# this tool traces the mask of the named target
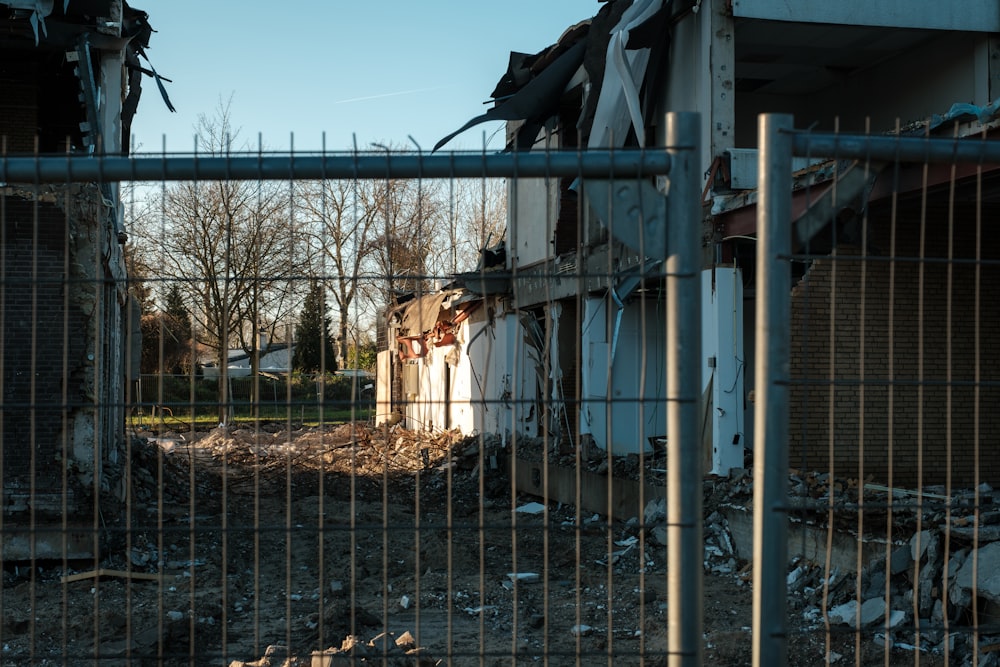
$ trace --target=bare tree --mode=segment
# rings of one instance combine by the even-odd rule
[[[358,301],[370,298],[363,276],[368,255],[373,247],[376,233],[375,223],[377,212],[373,199],[371,183],[344,180],[307,183],[304,189],[300,204],[313,227],[312,238],[321,254],[318,266],[312,267],[313,272],[321,274],[322,282],[329,287],[338,316],[337,360],[340,365],[346,364],[349,344],[357,318],[351,318],[352,308],[359,312]]]
[[[141,231],[155,260],[148,262],[161,277],[175,281],[181,293],[187,298],[199,341],[213,349],[224,379],[229,347],[238,343],[250,356],[254,374],[259,364],[259,331],[264,328],[273,334],[298,304],[295,293],[296,279],[303,274],[300,234],[291,220],[288,192],[274,183],[255,181],[199,181],[177,183],[162,190],[159,216],[145,218]],[[213,157],[230,153],[239,146],[231,126],[228,105],[221,105],[213,117],[201,116],[198,127],[199,153]],[[219,382],[220,419],[225,420],[226,382]]]
[[[449,186],[452,191],[450,218],[449,222],[452,252],[450,267],[452,272],[471,271],[478,266],[483,250],[494,247],[505,240],[507,220],[507,187],[505,181],[498,179],[482,179],[478,180],[456,180]]]
[[[446,207],[441,196],[442,189],[439,181],[388,179],[372,183],[372,204],[376,217],[375,222],[377,230],[367,256],[381,287],[383,305],[390,305],[403,293],[426,291],[431,288],[428,279],[436,275],[443,275],[448,267],[440,262],[447,239],[442,236]]]

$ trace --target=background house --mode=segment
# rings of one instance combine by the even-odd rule
[[[259,371],[263,373],[282,374],[289,374],[292,370],[292,360],[294,356],[294,344],[271,342],[264,342],[259,352],[260,356]],[[251,373],[252,367],[252,355],[241,348],[227,350],[228,365],[227,372],[230,378],[248,377]],[[200,366],[202,376],[206,379],[217,379],[220,375],[220,370],[213,361],[206,361],[215,357],[214,353],[209,357],[205,358],[206,363]]]

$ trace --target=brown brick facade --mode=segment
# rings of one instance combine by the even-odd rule
[[[984,481],[1000,488],[1000,348],[994,339],[1000,320],[995,294],[1000,282],[1000,236],[986,221],[979,245],[984,263],[975,264],[977,241],[974,215],[958,215],[954,228],[954,263],[940,261],[948,256],[948,224],[946,216],[932,216],[927,220],[922,263],[919,214],[897,218],[895,262],[888,261],[892,225],[888,219],[871,220],[869,261],[860,261],[861,248],[841,245],[832,256],[814,261],[792,293],[791,467],[830,471],[841,477],[871,477],[875,482],[905,487],[947,484],[968,487]],[[976,315],[980,340],[976,346]]]
[[[25,83],[2,81],[3,94],[0,98],[0,143],[0,149],[5,148],[8,153],[33,152],[38,124],[38,117],[36,93],[36,86]]]
[[[53,204],[6,196],[2,202],[3,234],[3,400],[0,412],[2,419],[3,482],[6,493],[26,492],[32,487],[31,467],[35,469],[34,486],[36,493],[52,493],[62,489],[62,460],[66,459],[63,448],[72,453],[72,442],[65,436],[69,415],[86,404],[81,390],[79,365],[84,353],[89,324],[79,309],[67,300],[66,256],[68,247],[66,212]]]

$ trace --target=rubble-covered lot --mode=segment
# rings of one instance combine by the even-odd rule
[[[616,665],[665,664],[668,601],[663,503],[650,502],[643,516],[619,522],[517,493],[503,467],[507,450],[499,440],[351,424],[324,428],[267,427],[189,434],[144,433],[132,441],[130,499],[117,515],[100,516],[104,550],[96,561],[4,563],[2,656],[3,664],[125,664],[328,665],[348,664],[459,665],[533,664],[547,654],[551,665],[592,664],[612,656]],[[993,504],[992,490],[945,496],[864,489],[865,512],[858,512],[857,483],[810,474],[790,478],[793,521],[848,534],[863,534],[881,542],[861,575],[825,566],[822,560],[796,559],[788,574],[789,664],[1000,665],[1000,631],[992,614],[1000,600],[1000,542],[987,541],[995,515],[972,511]],[[734,543],[726,513],[751,505],[753,481],[747,470],[705,482],[705,657],[714,665],[749,665],[751,658],[751,566]],[[637,473],[642,461],[613,461],[610,470]],[[662,470],[661,459],[646,462],[651,470]],[[972,591],[973,570],[978,570],[979,589]],[[587,465],[607,469],[600,460]]]

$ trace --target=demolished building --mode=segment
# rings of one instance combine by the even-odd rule
[[[1000,18],[994,2],[973,2],[956,12],[928,0],[894,11],[865,2],[787,4],[771,0],[615,0],[604,3],[596,16],[571,27],[552,46],[536,54],[514,53],[492,96],[496,105],[458,130],[486,120],[507,120],[509,149],[518,151],[663,146],[666,111],[700,111],[703,174],[703,378],[706,469],[720,474],[743,465],[745,447],[752,448],[757,174],[757,115],[767,112],[794,113],[797,126],[848,132],[945,133],[966,137],[996,134],[1000,81],[996,39]],[[910,486],[943,483],[946,468],[953,484],[972,485],[1000,474],[1000,460],[979,456],[1000,424],[997,411],[977,408],[998,403],[998,350],[981,342],[1000,322],[1000,312],[979,302],[999,276],[1000,234],[978,223],[997,203],[992,186],[998,172],[995,165],[958,165],[950,195],[951,168],[857,163],[820,155],[798,163],[792,203],[796,238],[792,307],[792,461],[805,468],[860,471],[878,481]],[[504,304],[490,326],[510,349],[531,349],[531,329],[543,331],[545,360],[526,360],[511,377],[529,378],[550,409],[507,421],[506,429],[552,433],[575,444],[586,438],[615,455],[647,450],[666,427],[654,407],[663,403],[663,267],[656,255],[638,249],[657,240],[617,216],[600,182],[521,178],[511,189],[504,275],[518,277],[516,286],[491,277],[490,297]],[[504,395],[502,373],[486,380],[482,395]]]
[[[74,524],[92,528],[99,497],[124,497],[126,383],[138,376],[138,312],[130,307],[123,247],[127,239],[117,183],[70,183],[68,173],[66,184],[0,183],[0,219],[3,225],[2,306],[3,329],[2,402],[3,557],[15,559],[23,557],[79,557],[94,553],[97,537],[92,531],[73,532]],[[138,104],[143,75],[156,75],[141,63],[151,32],[146,13],[131,7],[122,0],[0,1],[0,90],[0,134],[3,156],[54,154],[79,156],[128,153],[130,125]],[[64,543],[61,533],[33,530],[47,522],[70,528]],[[33,528],[21,535],[16,528],[22,523]]]

